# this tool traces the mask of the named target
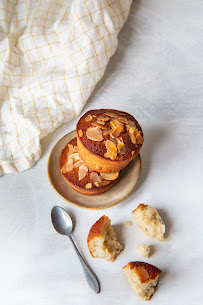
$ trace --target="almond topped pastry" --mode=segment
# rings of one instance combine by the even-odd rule
[[[111,220],[106,216],[102,216],[91,228],[88,237],[87,242],[90,253],[94,258],[103,258],[107,260],[108,261],[113,262],[123,249],[123,248],[117,240],[115,232],[111,224]]]
[[[83,115],[78,122],[76,132],[77,130],[78,152],[82,159],[88,167],[95,171],[103,173],[112,173],[117,172],[124,168],[139,152],[143,143],[143,132],[141,127],[132,115],[122,111],[107,109],[99,109],[97,110],[90,110]]]
[[[126,265],[123,269],[130,283],[132,288],[139,299],[144,300],[150,300],[150,299],[153,295],[158,282],[158,279],[162,271],[156,267],[148,263],[135,261],[136,262],[131,262]]]
[[[118,181],[119,177],[119,172],[111,173],[100,173],[90,170],[88,167],[80,157],[78,153],[77,139],[76,137],[70,141],[66,146],[61,153],[59,163],[60,168],[63,175],[68,184],[77,191],[85,195],[97,195],[102,193],[108,190]]]

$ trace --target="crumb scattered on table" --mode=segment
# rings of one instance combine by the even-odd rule
[[[129,227],[133,226],[131,225],[133,224],[129,221],[125,221],[124,224]]]
[[[135,248],[139,251],[140,256],[145,258],[149,258],[150,254],[150,249],[149,245],[146,244],[140,245]]]

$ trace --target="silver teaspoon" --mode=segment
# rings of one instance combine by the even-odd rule
[[[87,265],[76,246],[73,239],[72,238],[71,234],[73,226],[71,218],[65,210],[58,206],[54,206],[51,212],[51,215],[52,223],[56,231],[60,234],[68,236],[70,240],[73,245],[79,259],[82,265],[87,281],[89,285],[94,291],[95,293],[99,293],[100,291],[100,285],[98,280],[96,276],[93,272]]]

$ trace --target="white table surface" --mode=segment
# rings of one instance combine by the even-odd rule
[[[99,305],[118,304],[128,305],[141,303],[133,293],[121,268],[130,261],[141,260],[136,250],[137,245],[147,242],[153,246],[153,254],[147,262],[155,265],[163,270],[157,291],[153,297],[150,304],[200,305],[203,301],[203,222],[202,186],[203,120],[203,67],[202,63],[203,45],[203,0],[177,0],[163,1],[157,0],[138,0],[133,2],[131,12],[125,27],[120,34],[118,50],[110,62],[104,77],[95,90],[84,110],[99,108],[115,108],[128,111],[136,117],[142,126],[145,134],[145,142],[141,153],[143,164],[141,177],[138,187],[125,201],[112,208],[99,211],[92,211],[75,208],[59,198],[50,185],[47,177],[46,168],[48,156],[54,144],[64,135],[75,128],[77,119],[61,127],[42,141],[42,157],[32,169],[20,174],[8,174],[0,178],[0,297],[2,305],[84,305],[95,304]],[[91,225],[104,214],[109,216],[120,240],[126,248],[114,263],[92,258],[89,253],[86,242],[87,236]],[[59,205],[68,210],[77,222],[73,235],[80,250],[101,281],[101,294],[95,295],[88,287],[79,262],[67,238],[57,234],[51,225],[50,213],[53,205]],[[123,221],[131,219],[131,212],[140,203],[150,204],[158,209],[166,224],[166,238],[163,243],[147,238],[136,226],[128,227],[123,225]]]

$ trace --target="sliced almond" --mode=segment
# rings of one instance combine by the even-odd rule
[[[74,150],[73,145],[69,144],[68,145],[69,149],[67,155],[67,159],[72,153],[73,155]]]
[[[95,127],[91,127],[89,128],[88,128],[86,132],[86,136],[91,140],[96,141],[101,141],[103,140],[102,131],[99,129]]]
[[[67,172],[69,172],[73,170],[73,159],[71,158],[69,158],[67,162]]]
[[[129,134],[131,134],[133,135],[130,135],[131,139],[131,140],[134,144],[138,144],[142,142],[143,140],[142,135],[141,137],[140,131],[134,129],[134,127],[133,127],[129,129]],[[134,137],[135,135],[135,139],[134,141]]]
[[[131,152],[132,156],[135,154],[135,151],[133,151]]]
[[[110,120],[110,117],[104,116],[102,115],[98,117],[99,122],[100,121],[102,121],[106,122]]]
[[[80,160],[76,162],[73,167],[76,168],[77,168],[84,164],[83,160]]]
[[[75,146],[74,145],[73,152],[78,152],[78,148],[79,147]]]
[[[101,127],[103,130],[107,130],[110,129],[110,125],[104,124],[106,125],[104,125]]]
[[[110,125],[112,129],[114,129],[119,126],[123,128],[123,124],[117,120],[114,120],[110,122]]]
[[[109,150],[109,156],[111,160],[115,160],[117,156],[117,153],[111,153]]]
[[[103,179],[108,180],[114,180],[118,178],[119,174],[119,172],[114,172],[116,173],[100,173],[100,175]]]
[[[125,154],[125,144],[122,142],[120,142],[117,146],[118,152],[121,154]]]
[[[106,158],[110,158],[110,155],[108,151],[106,152],[108,153],[104,153],[104,157]]]
[[[136,127],[131,126],[128,124],[127,123],[126,128],[129,133],[129,130],[130,128],[135,131],[136,129]]]
[[[61,169],[61,173],[63,174],[67,173],[67,164],[68,160],[63,166]]]
[[[126,128],[128,132],[131,127],[129,124],[128,124],[126,124]]]
[[[111,112],[108,112],[104,113],[105,115],[113,118],[117,118],[120,117],[116,114]]]
[[[105,142],[105,145],[108,151],[112,153],[116,153],[117,151],[117,147],[116,146],[112,141],[108,140]]]
[[[140,134],[136,136],[136,144],[140,144],[143,140],[142,136],[140,135],[142,134]]]
[[[116,145],[117,145],[122,142],[123,142],[123,140],[120,136],[119,138],[117,137],[118,138],[113,138],[110,133],[110,140]]]
[[[137,137],[140,133],[137,129],[134,131],[135,136]]]
[[[125,124],[128,124],[128,120],[126,118],[122,117],[118,117],[118,119],[117,120]]]
[[[123,138],[121,137],[117,138],[116,137],[117,145],[122,142],[123,142]]]
[[[117,156],[117,153],[111,153],[110,151],[106,151],[108,152],[104,154],[105,159],[106,158],[110,158],[111,160],[115,160]]]
[[[61,170],[62,173],[64,174],[73,170],[73,159],[69,158],[68,160],[63,166]]]
[[[84,164],[80,166],[79,169],[79,181],[83,179],[86,175],[88,171],[88,167]]]
[[[128,120],[128,124],[132,127],[135,127],[135,122],[131,120]]]
[[[143,139],[140,133],[140,131],[136,130],[135,131],[136,143],[139,144]]]
[[[129,133],[130,138],[132,143],[135,144],[136,144],[136,138],[134,134],[135,133]]]
[[[106,122],[106,124],[102,126],[102,129],[111,129],[110,122]]]
[[[78,153],[74,153],[72,154],[67,158],[71,158],[76,161],[77,160],[81,160],[81,159]]]
[[[115,145],[119,144],[117,142],[117,139],[112,137],[110,133],[110,141],[114,143]]]
[[[119,125],[112,131],[111,136],[114,138],[118,137],[123,130],[124,126],[123,128],[123,124],[122,126]]]
[[[82,137],[83,135],[83,134],[82,130],[78,130],[79,137]]]
[[[100,122],[96,121],[92,123],[92,125],[100,128],[104,128],[103,127],[105,123],[103,124],[104,123],[101,124]]]
[[[135,129],[131,127],[130,127],[128,132],[130,133],[128,134],[134,134],[135,136]]]
[[[113,130],[111,129],[104,129],[103,132],[103,136],[109,135]]]
[[[129,131],[129,135],[132,143],[135,144],[136,144],[135,129],[132,127],[130,127],[128,133]]]
[[[97,120],[97,122],[103,126],[107,123],[106,122],[101,120]]]
[[[86,122],[88,122],[92,121],[92,115],[90,114],[88,115],[87,116],[85,119]]]
[[[101,182],[101,178],[99,177],[98,173],[94,172],[92,172],[91,171],[90,178],[93,183],[97,182]]]
[[[109,181],[103,180],[100,182],[95,182],[95,184],[97,187],[101,186],[105,186],[109,184],[111,182]]]
[[[91,189],[92,187],[92,183],[87,183],[89,184],[86,184],[85,188],[86,186],[86,189]]]

